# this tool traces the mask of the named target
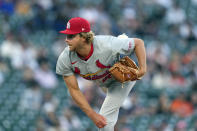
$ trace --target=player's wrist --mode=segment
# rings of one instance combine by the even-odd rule
[[[142,68],[140,68],[138,72],[138,76],[139,78],[144,76],[146,72],[146,70]]]
[[[92,111],[89,111],[86,113],[89,118],[93,118],[93,116],[94,116],[96,112],[94,110],[90,110]]]

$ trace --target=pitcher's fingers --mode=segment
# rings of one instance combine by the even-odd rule
[[[104,128],[105,124],[101,123],[98,125],[98,128]]]
[[[139,71],[133,68],[129,68],[131,72],[137,73],[135,72]]]
[[[107,123],[107,119],[106,118],[102,116],[103,121],[106,125]]]
[[[101,118],[106,121],[106,118],[105,117],[101,115]]]

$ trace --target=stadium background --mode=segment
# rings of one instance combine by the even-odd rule
[[[0,0],[0,131],[95,131],[96,129],[92,123],[80,110],[72,101],[61,77],[55,74],[55,69],[57,58],[60,53],[66,45],[64,42],[65,36],[57,32],[64,29],[69,18],[79,16],[88,19],[95,34],[118,35],[125,33],[130,37],[137,37],[143,39],[145,43],[147,51],[147,57],[148,71],[142,80],[138,82],[121,108],[118,122],[116,126],[116,131],[196,131],[197,127],[197,43],[197,0],[97,0],[95,1],[89,0],[7,0]],[[94,109],[98,111],[105,96],[100,89],[90,82],[86,82],[79,78],[79,85],[85,96]]]

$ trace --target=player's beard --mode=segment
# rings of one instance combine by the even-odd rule
[[[76,51],[77,45],[71,44],[72,45],[68,45],[70,51]]]
[[[76,43],[73,43],[69,45],[68,44],[69,48],[70,51],[75,51],[76,52],[82,49],[83,49],[84,45],[85,44],[80,42],[82,41],[76,41]]]
[[[69,50],[72,51],[76,51],[76,48],[72,46],[69,46]]]
[[[76,51],[76,52],[82,49],[83,49],[84,45],[83,43],[78,43],[76,47],[75,46],[74,51]]]

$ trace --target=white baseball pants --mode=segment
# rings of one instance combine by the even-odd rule
[[[99,114],[103,115],[107,120],[107,125],[103,128],[97,130],[102,131],[114,131],[114,127],[118,119],[119,109],[120,107],[123,103],[126,98],[129,94],[129,93],[135,84],[137,82],[133,81],[135,82],[129,82],[124,84],[124,88],[123,89],[121,83],[115,83],[110,86],[107,91],[106,97],[104,101],[100,110]]]

